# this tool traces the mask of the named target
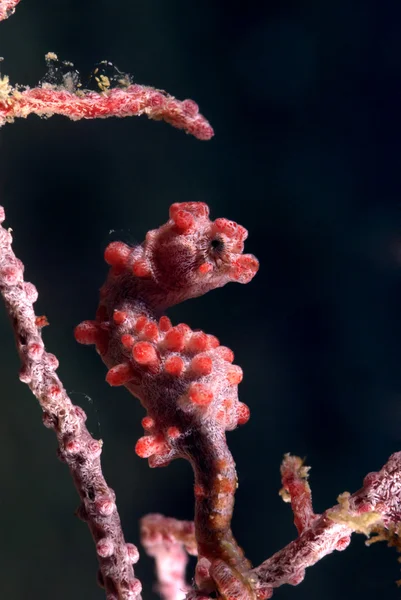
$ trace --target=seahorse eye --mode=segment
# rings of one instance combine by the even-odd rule
[[[218,238],[213,238],[210,243],[211,247],[214,252],[218,253],[222,251],[224,247],[224,241]]]

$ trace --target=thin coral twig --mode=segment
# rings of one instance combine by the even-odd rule
[[[8,77],[4,76],[0,81],[0,126],[17,118],[25,118],[31,114],[48,117],[56,114],[68,117],[73,120],[101,118],[139,116],[145,113],[150,119],[163,120],[175,127],[183,130],[201,140],[209,140],[214,134],[213,129],[205,118],[200,114],[197,104],[191,100],[180,101],[172,96],[148,86],[133,84],[122,87],[109,89],[106,85],[101,93],[81,89],[71,90],[64,87],[47,84],[34,88],[27,88],[18,89],[10,85]]]
[[[298,457],[287,454],[284,459],[281,468],[282,481],[283,487],[280,494],[285,502],[291,502],[291,506],[294,514],[294,523],[300,535],[305,528],[309,528],[316,516],[313,510],[311,492],[311,490],[307,480],[309,468],[303,465],[303,461]]]
[[[86,415],[80,407],[73,405],[55,371],[58,366],[58,360],[54,355],[45,351],[40,329],[44,320],[36,317],[33,307],[38,292],[33,284],[25,282],[23,278],[24,265],[13,253],[11,232],[0,225],[0,289],[14,330],[17,348],[22,364],[20,379],[27,384],[38,400],[43,411],[43,421],[45,426],[55,431],[59,444],[58,457],[68,465],[81,501],[78,514],[88,525],[95,542],[100,568],[99,580],[106,590],[107,600],[129,600],[139,597],[142,585],[134,576],[133,566],[139,555],[135,546],[125,542],[115,501],[115,494],[108,486],[102,473],[100,458],[103,442],[92,438],[85,425]],[[4,209],[0,206],[0,224],[6,219]]]
[[[21,0],[0,0],[0,21],[4,20],[8,18],[15,12],[15,8],[20,1]]]
[[[185,579],[185,571],[188,560],[187,553],[196,556],[197,552],[194,523],[187,521],[181,521],[158,514],[151,514],[144,517],[141,521],[141,541],[148,555],[155,558],[157,579],[158,583],[156,589],[164,600],[183,600],[190,588]]]

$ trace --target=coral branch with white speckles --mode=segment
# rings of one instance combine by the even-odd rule
[[[401,512],[401,451],[393,454],[379,472],[369,473],[364,479],[362,488],[353,494],[343,493],[338,498],[339,504],[319,515],[313,514],[309,486],[306,480],[307,467],[303,467],[301,459],[288,455],[284,459],[282,467],[282,481],[284,489],[284,499],[290,500],[294,510],[295,522],[300,533],[299,537],[252,571],[256,581],[255,588],[258,599],[269,599],[273,593],[273,589],[285,584],[298,585],[304,578],[306,568],[315,564],[325,556],[336,550],[344,550],[350,542],[350,535],[355,532],[374,536],[367,541],[368,545],[374,541],[384,540],[401,550],[400,534]]]
[[[76,514],[87,523],[95,542],[100,568],[99,579],[106,591],[108,600],[132,600],[139,597],[141,589],[140,581],[135,578],[132,565],[137,561],[139,555],[135,546],[125,542],[115,501],[115,494],[108,486],[102,473],[100,459],[103,442],[92,438],[85,425],[86,415],[80,407],[73,405],[55,371],[58,366],[57,358],[45,350],[40,330],[47,319],[35,316],[33,305],[37,298],[37,291],[33,284],[24,282],[23,275],[23,265],[13,252],[11,232],[0,225],[0,291],[13,326],[17,348],[22,364],[20,379],[27,384],[38,400],[43,411],[43,421],[45,426],[55,431],[59,444],[58,457],[68,465],[82,503]],[[0,224],[5,218],[4,209],[0,206]]]
[[[163,120],[175,127],[183,130],[201,140],[209,140],[213,135],[213,130],[209,123],[199,112],[197,104],[191,100],[180,101],[170,95],[150,87],[137,84],[133,84],[118,88],[106,89],[100,93],[92,91],[79,89],[74,91],[58,86],[47,84],[32,89],[28,88],[18,89],[10,86],[7,76],[0,80],[0,126],[17,118],[25,118],[31,114],[48,117],[55,115],[62,115],[74,120],[114,117],[125,117],[145,115],[154,120]]]
[[[311,493],[307,479],[309,467],[305,467],[299,457],[286,455],[281,468],[283,489],[279,492],[284,500],[291,503],[299,536],[256,568],[249,571],[249,577],[252,582],[257,600],[268,600],[273,594],[274,589],[286,585],[297,585],[302,582],[305,576],[305,570],[336,550],[341,551],[347,549],[352,533],[361,533],[370,537],[366,542],[366,546],[378,541],[385,541],[401,552],[401,451],[392,455],[380,471],[370,473],[364,478],[362,488],[351,495],[346,492],[339,496],[337,505],[320,515],[313,512],[311,500]],[[149,553],[157,558],[157,550],[161,549],[163,559],[169,544],[179,544],[193,554],[194,535],[193,524],[188,522],[181,522],[158,515],[149,515],[142,520],[143,534],[145,545],[149,543],[151,549]],[[196,579],[199,589],[190,591],[187,595],[188,600],[207,600],[208,596],[202,593],[202,574],[207,582],[210,575],[208,566],[204,561],[197,566]],[[226,588],[232,594],[236,584],[233,574],[226,571]],[[163,581],[163,570],[158,570],[158,574]],[[237,584],[240,594],[235,598],[243,598],[243,594]]]

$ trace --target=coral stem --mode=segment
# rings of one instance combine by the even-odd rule
[[[84,90],[70,91],[64,88],[45,84],[41,87],[23,89],[19,90],[9,85],[8,78],[4,77],[0,82],[0,126],[19,117],[25,118],[31,114],[49,117],[56,114],[68,117],[73,120],[98,118],[139,116],[145,113],[150,119],[163,120],[177,128],[181,129],[201,140],[209,140],[213,135],[213,129],[205,118],[199,113],[197,105],[191,100],[180,101],[165,93],[150,87],[135,84],[122,88],[107,89],[101,93]]]
[[[56,357],[45,350],[33,307],[37,294],[34,284],[23,282],[23,266],[12,250],[12,237],[10,232],[0,225],[0,290],[4,300],[7,312],[13,325],[17,348],[22,364],[20,379],[27,384],[38,400],[43,411],[44,424],[55,431],[59,445],[58,454],[60,459],[68,465],[76,488],[81,500],[77,515],[87,523],[95,541],[100,568],[100,581],[105,588],[108,600],[131,600],[140,596],[141,584],[134,576],[132,565],[132,545],[125,542],[115,501],[115,494],[108,486],[102,473],[100,458],[103,442],[92,438],[85,425],[86,415],[80,407],[73,405],[55,371],[59,365]],[[0,224],[5,220],[4,209],[0,206]]]

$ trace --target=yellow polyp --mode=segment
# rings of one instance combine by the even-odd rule
[[[382,514],[373,511],[364,513],[360,515],[354,515],[342,509],[338,511],[334,510],[327,513],[327,517],[336,523],[347,525],[354,531],[358,533],[362,533],[368,536],[372,531],[373,528],[379,524],[382,519]]]
[[[9,83],[9,77],[7,76],[2,76],[4,77],[0,77],[0,102],[7,105],[12,105],[11,94],[13,92],[13,88],[12,87]],[[15,94],[15,89],[14,92]]]

